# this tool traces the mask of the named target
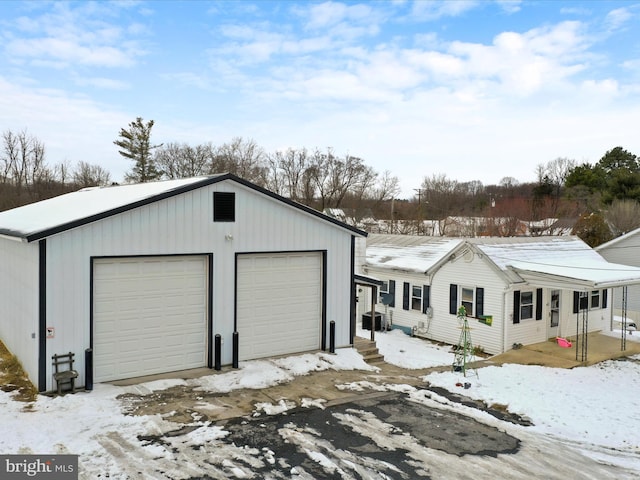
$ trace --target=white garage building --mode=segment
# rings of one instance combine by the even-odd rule
[[[54,389],[51,355],[75,352],[80,386],[86,381],[101,382],[208,366],[212,368],[217,357],[224,364],[270,356],[329,348],[329,322],[336,321],[335,346],[341,347],[353,344],[355,295],[353,286],[355,239],[365,233],[230,174],[133,185],[90,188],[0,213],[0,338],[17,357],[40,392]],[[220,350],[215,349],[217,335],[221,342]]]

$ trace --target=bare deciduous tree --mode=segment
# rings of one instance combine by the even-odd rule
[[[309,192],[306,183],[309,178],[305,174],[309,166],[309,155],[307,149],[296,149],[290,148],[284,151],[278,151],[268,157],[269,172],[269,178],[268,185],[272,190],[293,200],[298,201],[302,201],[306,199],[305,192]]]
[[[215,149],[211,143],[202,144],[193,147],[185,143],[170,143],[160,148],[155,151],[154,159],[157,167],[162,173],[165,178],[172,179],[186,178],[221,172],[211,172],[211,166],[215,157]]]
[[[210,170],[213,173],[221,173],[226,172],[231,173],[261,186],[266,186],[266,174],[267,170],[265,162],[266,156],[264,150],[252,139],[246,140],[240,137],[235,137],[230,143],[226,143],[217,148]]]
[[[72,179],[74,184],[78,187],[83,188],[87,187],[108,185],[110,182],[110,173],[98,165],[92,165],[84,161],[80,161],[72,172]]]
[[[622,200],[614,200],[611,205],[607,210],[605,214],[605,218],[612,230],[615,237],[622,235],[640,227],[640,204],[636,200],[628,199],[624,199]]]
[[[0,163],[0,171],[3,183],[10,183],[16,188],[17,196],[21,196],[25,188],[31,195],[34,190],[34,186],[44,179],[49,179],[52,175],[47,169],[45,163],[45,146],[40,140],[24,131],[16,134],[9,130],[3,132],[3,153]]]

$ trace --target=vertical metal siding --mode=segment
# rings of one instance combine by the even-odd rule
[[[84,349],[89,346],[90,286],[90,256],[158,255],[214,253],[212,294],[213,314],[213,335],[220,334],[223,338],[222,362],[228,364],[232,361],[232,347],[234,288],[234,256],[236,252],[311,250],[327,250],[326,278],[327,288],[326,319],[336,321],[336,347],[349,346],[351,274],[351,232],[341,229],[304,212],[234,182],[222,182],[174,197],[50,237],[47,246],[47,283],[48,293],[47,316],[51,325],[56,327],[56,338],[47,342],[49,357],[53,352],[74,351],[80,357],[76,368],[84,374]],[[236,222],[213,222],[213,191],[236,191]],[[47,375],[50,383],[51,372],[49,364]]]
[[[40,341],[39,328],[38,296],[39,292],[39,244],[28,244],[0,237],[0,337],[10,351],[18,357],[25,371],[34,385],[38,386],[38,342]]]

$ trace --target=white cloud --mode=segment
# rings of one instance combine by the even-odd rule
[[[306,27],[312,30],[322,30],[340,25],[346,22],[358,24],[369,23],[374,16],[374,11],[369,5],[363,4],[349,5],[342,3],[329,1],[319,4],[313,4],[306,13],[307,19]]]
[[[618,30],[630,20],[634,16],[628,8],[618,8],[609,12],[606,17],[604,22],[606,26],[608,31]]]
[[[111,67],[130,67],[146,52],[137,42],[132,40],[129,35],[140,35],[146,31],[137,23],[124,28],[115,24],[108,23],[106,19],[117,17],[118,9],[126,7],[124,3],[114,4],[88,3],[70,4],[56,1],[50,11],[39,15],[34,12],[30,17],[20,17],[12,26],[8,25],[5,32],[4,51],[15,62],[26,61],[36,65],[55,65],[60,68],[76,65]]]
[[[444,0],[426,0],[414,2],[411,17],[415,19],[431,20],[432,21],[445,17],[455,17],[476,8],[483,3],[472,0],[460,0],[456,1]]]

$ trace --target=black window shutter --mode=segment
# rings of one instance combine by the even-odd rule
[[[513,323],[515,324],[520,323],[520,291],[514,291],[513,302]]]
[[[476,290],[476,316],[479,317],[483,315],[484,315],[484,288],[477,287]]]
[[[403,309],[405,310],[409,310],[410,300],[409,291],[410,293],[410,284],[406,282],[404,282],[403,287]]]
[[[605,309],[607,308],[607,298],[608,290],[606,289],[602,291],[602,308]]]
[[[450,301],[449,299],[450,314],[452,314],[456,315],[457,313],[457,296],[458,286],[455,284],[450,284]]]
[[[543,290],[539,287],[536,291],[536,320],[541,320],[542,318],[542,310]]]
[[[422,313],[427,313],[427,310],[430,305],[430,286],[426,285],[423,285],[423,289],[422,308]]]
[[[579,292],[575,291],[573,293],[573,313],[577,313],[579,308]]]
[[[391,297],[391,301],[389,305],[391,307],[395,307],[395,280],[389,280],[389,293]]]

